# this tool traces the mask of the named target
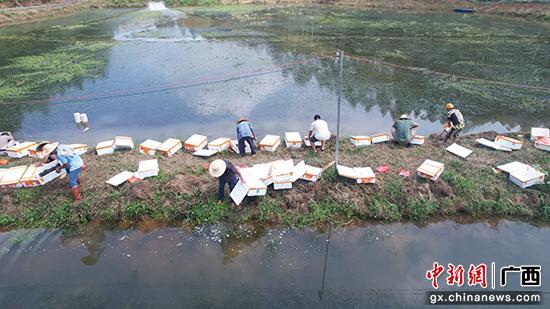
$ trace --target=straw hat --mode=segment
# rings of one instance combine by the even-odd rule
[[[453,109],[454,108],[454,104],[449,102],[449,103],[446,104],[445,107],[447,110]]]
[[[402,114],[400,117],[400,119],[408,119],[408,115],[406,114]]]
[[[44,146],[42,152],[42,154],[44,157],[50,155],[59,145],[58,141],[53,143],[49,143]]]
[[[216,177],[217,178],[223,175],[226,169],[226,165],[225,161],[219,159],[212,162],[209,167],[209,172],[212,177]]]

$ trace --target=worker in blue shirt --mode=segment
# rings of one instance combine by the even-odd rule
[[[242,118],[237,121],[237,125],[236,129],[237,131],[238,147],[240,155],[243,156],[245,155],[245,141],[249,145],[251,150],[252,156],[256,156],[256,150],[254,140],[256,140],[256,136],[251,126],[249,120]]]
[[[73,149],[67,145],[59,145],[56,143],[46,145],[43,149],[43,153],[45,156],[45,160],[52,161],[57,159],[60,164],[56,168],[56,172],[60,173],[62,169],[66,169],[67,173],[69,176],[69,182],[75,204],[79,203],[81,201],[80,184],[79,176],[81,172],[85,167],[83,160],[79,155],[75,153]]]

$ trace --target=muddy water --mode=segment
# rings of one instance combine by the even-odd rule
[[[497,267],[512,264],[541,264],[543,270],[541,291],[548,295],[547,272],[550,267],[549,254],[550,229],[534,227],[524,223],[503,221],[495,224],[480,223],[461,225],[450,222],[441,222],[422,228],[409,224],[375,225],[342,229],[332,229],[329,237],[328,232],[260,229],[238,227],[229,229],[222,226],[202,227],[191,231],[145,226],[130,230],[107,230],[92,226],[80,235],[69,235],[60,231],[20,230],[0,234],[0,305],[4,308],[135,308],[196,307],[223,308],[271,307],[342,308],[423,307],[424,292],[431,289],[430,284],[423,276],[434,261],[464,265],[495,262]],[[510,280],[509,289],[521,289],[515,279]]]
[[[355,11],[324,7],[252,9],[248,7],[234,7],[225,9],[194,9],[190,11],[98,10],[42,23],[0,28],[1,66],[8,66],[21,55],[37,55],[79,42],[83,44],[91,40],[113,43],[106,54],[97,60],[103,63],[100,76],[76,81],[66,81],[55,87],[40,90],[42,94],[23,96],[20,100],[42,99],[40,103],[11,103],[2,107],[0,129],[13,131],[20,139],[94,143],[118,135],[131,135],[138,139],[152,138],[161,140],[170,136],[185,137],[197,132],[212,136],[233,135],[235,118],[247,116],[252,119],[258,134],[306,131],[313,115],[317,113],[325,117],[335,131],[336,89],[337,72],[333,60],[318,55],[333,55],[336,48],[343,48],[348,55],[380,59],[388,63],[372,63],[356,58],[346,58],[342,132],[346,134],[366,134],[387,131],[393,119],[406,112],[421,124],[420,135],[439,132],[443,117],[442,105],[448,101],[456,102],[464,111],[470,132],[493,130],[503,132],[528,128],[534,125],[548,125],[550,96],[547,88],[550,83],[550,43],[548,27],[521,21],[474,15],[373,11]],[[72,113],[87,112],[92,130],[83,133],[73,124]],[[526,84],[544,89],[535,90],[516,87],[510,84]],[[473,77],[476,81],[458,80],[456,76]]]

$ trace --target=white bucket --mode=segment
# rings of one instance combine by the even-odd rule
[[[77,112],[73,114],[74,118],[74,119],[77,124],[81,122],[81,114]]]
[[[88,122],[88,118],[86,113],[84,113],[80,114],[81,123],[82,122],[88,123],[86,122]]]

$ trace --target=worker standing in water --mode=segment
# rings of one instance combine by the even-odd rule
[[[450,138],[454,143],[465,126],[465,121],[463,116],[459,109],[455,108],[454,103],[447,103],[445,107],[447,111],[447,122],[444,131],[441,133],[446,133],[444,138],[444,142],[447,142]]]
[[[209,164],[208,169],[209,172],[212,177],[218,178],[219,183],[218,190],[218,204],[222,203],[224,199],[224,194],[225,186],[226,182],[229,186],[230,191],[232,191],[242,177],[240,171],[230,162],[226,160],[222,160],[218,159]]]

